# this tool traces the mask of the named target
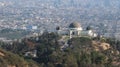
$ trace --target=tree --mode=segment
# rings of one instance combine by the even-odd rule
[[[94,51],[92,52],[91,53],[91,59],[92,63],[99,64],[104,64],[106,61],[106,56],[98,52]]]
[[[77,61],[75,57],[73,56],[75,55],[70,54],[68,55],[66,55],[62,58],[64,58],[63,61],[63,63],[64,67],[78,67]]]
[[[42,36],[39,37],[39,40],[37,41],[38,44],[37,44],[36,49],[37,49],[37,55],[39,60],[36,59],[40,64],[42,62],[46,64],[50,61],[50,57],[53,54],[53,52],[55,52],[55,51],[60,50],[59,46],[57,42],[58,39],[59,39],[59,35],[55,34],[55,33],[45,33],[45,34],[43,34]],[[40,61],[39,60],[40,60]]]
[[[86,30],[91,30],[92,29],[91,26],[87,26]]]

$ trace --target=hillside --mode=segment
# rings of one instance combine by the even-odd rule
[[[27,38],[23,39],[20,43],[19,41],[14,42],[10,45],[11,44],[7,44],[1,45],[2,48],[6,50],[24,57],[25,59],[26,60],[32,60],[32,62],[30,61],[29,62],[31,63],[34,61],[35,62],[38,64],[40,64],[40,67],[119,67],[120,65],[120,56],[119,45],[120,41],[117,41],[117,43],[114,39],[106,38],[98,38],[100,37],[95,38],[83,37],[78,37],[70,39],[69,38],[67,42],[61,39],[62,37],[57,34],[53,33],[44,33],[43,35],[36,37]],[[11,57],[8,58],[8,56],[6,55],[3,54],[5,53],[0,53],[3,58],[4,56],[8,59],[4,60],[11,64],[14,65],[20,64],[16,62],[19,61],[23,61],[25,62],[20,62],[21,65],[27,65],[27,63],[29,63],[23,60],[16,60],[14,64],[13,61],[6,60],[9,59],[12,60],[9,58],[12,57],[13,59],[13,57],[9,55]],[[16,56],[16,55],[14,56],[13,54],[15,60]],[[32,66],[30,67],[35,67],[36,66]],[[22,67],[24,66],[19,66]],[[27,66],[29,67],[31,66]],[[116,46],[118,47],[115,47]]]
[[[19,56],[7,51],[6,51],[2,49],[0,49],[0,67],[38,67],[37,64],[33,63],[35,62],[31,63],[29,62]]]

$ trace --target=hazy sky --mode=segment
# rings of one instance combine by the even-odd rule
[[[120,7],[120,0],[0,0],[0,2],[9,2],[15,6],[16,5],[23,6],[27,6],[25,5],[30,6],[36,6],[42,4],[48,4],[53,6],[54,5],[61,6],[59,5],[67,6],[65,5],[70,6],[70,5],[79,6],[90,6],[91,7],[95,6],[98,7],[96,6],[105,7]]]

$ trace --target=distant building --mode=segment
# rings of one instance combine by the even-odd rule
[[[31,50],[33,51],[29,51],[25,53],[25,56],[28,57],[37,57],[37,50]]]
[[[34,30],[37,30],[38,27],[36,26],[32,26],[33,31]]]
[[[39,28],[37,26],[29,25],[25,26],[21,26],[23,27],[20,29],[27,30],[37,30]]]

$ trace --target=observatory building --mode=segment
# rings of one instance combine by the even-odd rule
[[[87,30],[83,30],[83,29],[80,24],[81,23],[75,22],[73,23],[72,23],[66,28],[57,27],[56,29],[58,34],[63,35],[67,35],[71,38],[76,37],[88,37],[86,36],[92,37],[96,37],[98,35],[91,30],[93,29],[87,28],[85,29]]]

